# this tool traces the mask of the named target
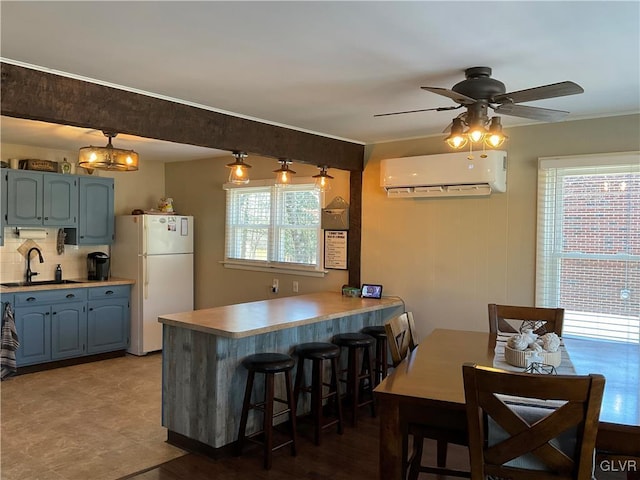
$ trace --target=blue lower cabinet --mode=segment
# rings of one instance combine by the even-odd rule
[[[123,349],[128,348],[129,326],[129,302],[128,298],[113,298],[106,300],[99,300],[89,301],[88,316],[88,353],[92,354]]]
[[[51,361],[51,310],[49,305],[37,306],[20,308],[15,310],[15,316],[16,328],[20,345],[16,352],[16,362],[18,367]]]
[[[57,305],[53,307],[51,321],[51,329],[52,359],[55,360],[85,355],[87,352],[87,325],[86,302],[76,302],[74,303]]]
[[[46,290],[15,293],[14,298],[15,319],[20,345],[16,352],[16,361],[18,367],[126,349],[129,343],[130,306],[129,308],[130,286],[121,286]]]

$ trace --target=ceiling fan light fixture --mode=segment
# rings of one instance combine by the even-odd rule
[[[463,148],[467,143],[467,137],[464,133],[464,126],[462,120],[459,118],[454,118],[452,124],[451,133],[445,140],[451,148],[458,149]]]
[[[87,146],[79,149],[78,165],[83,168],[88,169],[99,169],[113,171],[137,171],[139,158],[138,154],[133,150],[114,148],[112,144],[112,139],[116,137],[117,133],[109,131],[103,131],[103,133],[108,139],[108,144],[104,147]]]
[[[491,122],[488,133],[485,138],[485,142],[489,147],[496,148],[501,146],[505,141],[507,137],[503,132],[501,122],[501,118],[496,116],[497,117],[492,117]]]
[[[229,181],[230,183],[239,184],[246,184],[250,181],[248,173],[248,169],[252,168],[252,166],[243,162],[247,155],[245,152],[237,151],[233,151],[232,153],[235,158],[235,162],[225,165],[230,168]]]
[[[316,179],[315,184],[319,191],[323,192],[327,191],[331,189],[331,184],[330,180],[334,178],[327,173],[328,166],[318,166],[321,170],[319,174],[312,176]]]
[[[278,169],[273,171],[276,175],[276,184],[283,186],[290,184],[292,176],[297,173],[289,168],[291,161],[287,159],[280,159],[279,161],[282,166]]]

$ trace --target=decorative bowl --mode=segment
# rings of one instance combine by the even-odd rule
[[[536,353],[543,359],[542,363],[556,367],[560,366],[561,360],[561,351],[551,352],[544,351],[538,352],[531,350],[516,350],[508,346],[505,346],[505,361],[511,365],[524,368],[528,366],[527,361],[530,358]]]

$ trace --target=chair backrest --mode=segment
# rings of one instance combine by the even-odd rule
[[[513,323],[528,326],[533,329],[534,333],[541,335],[545,333],[555,333],[560,337],[562,333],[564,313],[564,308],[552,308],[530,307],[490,304],[488,306],[490,332],[493,333],[503,332],[508,333],[518,333],[519,329],[515,327]]]
[[[407,355],[407,353],[415,347],[410,325],[408,311],[388,321],[385,325],[385,329],[393,363],[396,367]]]
[[[466,363],[463,367],[463,375],[466,404],[471,474],[471,480],[485,480],[486,475],[517,480],[523,479],[550,480],[591,480],[593,468],[593,456],[605,379],[602,375],[594,374],[585,376],[514,373]]]

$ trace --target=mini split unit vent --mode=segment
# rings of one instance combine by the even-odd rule
[[[474,152],[470,160],[468,153],[462,152],[444,154],[387,159],[381,160],[381,186],[386,189],[388,198],[430,197],[488,196],[493,192],[506,192],[507,155],[505,151],[492,150],[483,152]]]

